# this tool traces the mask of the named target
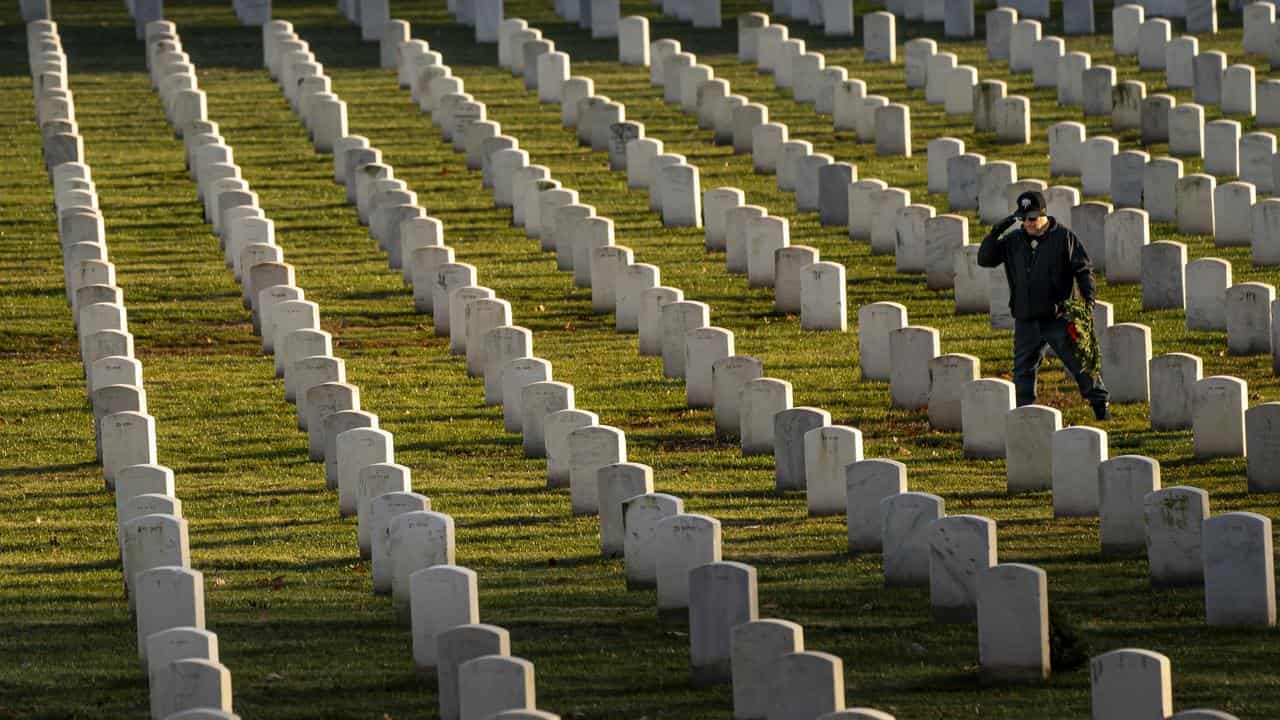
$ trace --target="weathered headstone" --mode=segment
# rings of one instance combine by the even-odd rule
[[[1098,116],[1109,117],[1112,113],[1112,93],[1116,80],[1116,70],[1113,66],[1097,65],[1084,70],[1082,74],[1082,106],[1085,117]]]
[[[1270,354],[1272,350],[1269,330],[1272,321],[1271,305],[1275,299],[1275,287],[1269,284],[1258,282],[1247,282],[1234,284],[1226,290],[1226,315],[1227,349],[1231,354],[1240,355]]]
[[[938,518],[929,528],[929,579],[932,610],[935,619],[944,622],[969,622],[976,619],[979,575],[997,564],[996,523],[990,519],[973,515],[956,515]]]
[[[1177,228],[1180,233],[1198,235],[1213,235],[1215,230],[1215,219],[1214,204],[1216,185],[1216,179],[1210,175],[1195,172],[1179,179],[1176,186],[1177,204]]]
[[[1156,490],[1143,498],[1146,530],[1146,545],[1151,581],[1154,586],[1193,585],[1203,583],[1202,525],[1209,516],[1209,497],[1207,492],[1198,488],[1176,486]]]

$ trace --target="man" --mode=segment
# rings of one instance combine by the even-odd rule
[[[1045,214],[1045,200],[1041,192],[1029,191],[1018,196],[1015,213],[997,224],[981,243],[977,259],[979,266],[993,268],[1003,264],[1010,288],[1010,308],[1015,321],[1013,377],[1019,406],[1035,403],[1037,374],[1046,346],[1051,347],[1077,382],[1082,396],[1090,403],[1098,420],[1109,419],[1108,393],[1101,379],[1085,372],[1068,333],[1065,306],[1076,285],[1084,302],[1091,310],[1095,300],[1095,284],[1090,260],[1083,244],[1070,230]],[[1022,226],[1006,234],[1006,230],[1019,222]]]

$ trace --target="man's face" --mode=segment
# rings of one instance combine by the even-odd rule
[[[1048,226],[1048,218],[1042,215],[1033,219],[1029,218],[1023,219],[1023,229],[1029,234],[1037,236],[1042,234]]]

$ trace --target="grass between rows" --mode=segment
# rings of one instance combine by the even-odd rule
[[[56,4],[77,109],[158,430],[160,460],[174,468],[191,531],[193,565],[205,572],[208,622],[233,673],[237,709],[246,717],[435,717],[434,683],[414,676],[407,628],[394,621],[388,602],[369,593],[368,568],[354,553],[354,523],[342,520],[271,373],[197,204],[122,6],[81,0]],[[458,561],[480,574],[482,619],[511,629],[514,653],[536,662],[540,705],[569,717],[727,718],[729,689],[691,687],[684,631],[655,624],[653,593],[624,591],[621,561],[599,559],[595,520],[569,515],[567,492],[546,490],[542,462],[523,459],[518,438],[501,432],[501,409],[482,406],[479,381],[468,378],[364,232],[264,69],[257,29],[237,27],[226,2],[192,2],[168,8],[209,96],[209,109],[277,229],[277,238],[370,409],[397,438],[397,461],[413,467],[416,487],[457,521]],[[377,52],[326,3],[276,1],[276,16],[295,22],[349,105],[351,132],[367,135],[445,227],[448,241],[535,335],[534,347],[577,392],[578,404],[627,432],[630,459],[654,466],[656,486],[724,523],[724,556],[759,568],[761,617],[784,617],[806,625],[808,646],[844,657],[848,699],[904,717],[1080,717],[1089,707],[1086,669],[1061,670],[1042,688],[982,688],[977,683],[975,630],[931,622],[926,589],[883,589],[877,555],[847,556],[842,518],[807,519],[803,495],[773,493],[772,463],[713,440],[709,412],[685,410],[683,383],[662,378],[658,359],[637,357],[634,338],[612,332],[612,317],[590,314],[588,297],[501,212],[377,60]],[[772,295],[725,273],[721,255],[706,255],[696,229],[664,229],[601,155],[587,152],[531,94],[434,3],[392,8],[439,51],[504,130],[616,225],[618,242],[662,269],[664,282],[711,304],[713,323],[734,330],[738,352],[761,357],[769,374],[794,383],[796,404],[818,405],[864,432],[865,455],[906,461],[911,487],[945,496],[949,512],[981,513],[998,521],[1001,560],[1033,563],[1048,571],[1051,599],[1095,653],[1123,646],[1149,647],[1172,657],[1176,707],[1213,706],[1253,719],[1280,715],[1280,691],[1268,668],[1274,631],[1207,629],[1199,590],[1151,591],[1144,558],[1101,558],[1095,520],[1052,520],[1049,495],[1006,496],[1003,463],[963,459],[958,434],[932,431],[922,413],[889,410],[887,386],[858,381],[856,334],[800,332],[797,320],[772,313]],[[0,118],[11,131],[0,179],[0,318],[0,478],[0,637],[0,717],[144,717],[146,680],[133,661],[134,630],[121,596],[111,498],[102,488],[61,276],[50,188],[41,168],[21,27],[11,10],[3,28]],[[520,0],[507,5],[571,53],[575,69],[702,170],[703,188],[731,185],[791,221],[792,242],[811,245],[849,269],[849,308],[889,298],[907,304],[913,322],[939,328],[945,350],[981,357],[985,376],[1008,376],[1011,339],[978,316],[954,316],[950,294],[925,290],[921,278],[894,274],[891,260],[795,211],[793,200],[661,100],[643,69],[619,66],[613,41],[596,41],[552,15],[548,3]],[[925,193],[923,147],[933,136],[960,136],[972,151],[1017,162],[1021,177],[1047,176],[1046,127],[1079,114],[985,59],[981,41],[939,44],[1034,100],[1033,145],[999,147],[902,86],[902,68],[863,64],[859,43],[827,39],[793,22],[790,28],[877,93],[911,104],[916,157],[882,158],[734,59],[733,17],[757,5],[725,2],[726,30],[696,31],[660,18],[648,3],[626,0],[623,13],[650,15],[653,39],[673,36],[800,137],[940,208],[946,199]],[[1108,425],[1112,454],[1139,453],[1160,459],[1164,482],[1209,489],[1215,512],[1247,509],[1275,516],[1277,499],[1244,493],[1243,459],[1195,461],[1188,432],[1152,432],[1143,406],[1123,406]],[[1204,357],[1206,374],[1234,374],[1249,380],[1251,404],[1280,397],[1266,357],[1227,357],[1222,333],[1187,333],[1179,311],[1142,312],[1137,286],[1103,286],[1101,297],[1116,305],[1116,320],[1149,323],[1155,352],[1186,351]],[[1188,242],[1191,255],[1232,259],[1237,279],[1276,281],[1241,252],[1156,224],[1151,236]],[[1056,370],[1044,373],[1041,400],[1062,408],[1069,423],[1090,423],[1088,411]],[[1101,35],[1067,42],[1110,64],[1109,39]],[[1163,91],[1163,78],[1121,58],[1120,73]],[[1239,28],[1200,43],[1238,57]],[[936,26],[910,25],[900,38],[940,34]],[[1109,122],[1089,120],[1090,135],[1109,133]],[[1099,5],[1102,32],[1111,8]]]

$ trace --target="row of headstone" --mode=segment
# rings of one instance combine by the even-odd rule
[[[912,22],[942,22],[944,35],[949,38],[962,38],[966,39],[974,37],[974,3],[970,0],[960,0],[960,2],[946,2],[942,0],[893,0],[884,6],[888,14],[895,19],[900,18]]]
[[[1047,655],[1047,642],[1045,642],[1043,647],[1046,648],[1046,650],[1043,651],[1046,652],[1046,656]],[[1047,633],[1047,624],[1046,626],[1046,635]]]
[[[1147,165],[1142,154],[1119,153],[1116,141],[1101,137],[1085,141],[1082,123],[1061,123],[1050,129],[1051,174],[1080,174],[1085,180],[1086,194],[1111,194],[1120,207],[1146,202],[1154,206],[1175,205],[1176,192],[1143,192]],[[1207,133],[1211,142],[1205,165],[1209,170],[1255,180],[1261,187],[1271,189],[1275,139],[1267,133],[1253,133],[1241,138],[1237,121],[1224,120],[1211,123]],[[1140,83],[1135,83],[1134,94],[1122,87],[1114,93],[1134,97],[1132,124],[1119,121],[1127,102],[1118,103],[1112,113],[1117,127],[1142,127],[1151,141],[1166,140],[1178,147],[1179,141],[1170,139],[1170,113],[1174,102],[1170,95],[1147,99]],[[975,113],[975,123],[996,132],[999,139],[1010,142],[1029,142],[1028,103],[1018,98],[1005,98],[1003,92],[992,94],[975,88],[975,104],[994,103],[985,121]],[[907,85],[928,86],[929,71],[939,57],[934,40],[918,39],[906,44]],[[761,27],[767,27],[767,17],[756,13],[751,23],[740,23],[739,52],[754,38],[759,45]],[[1261,258],[1260,264],[1270,263],[1274,254],[1266,245],[1271,236],[1264,222],[1258,224],[1255,256]],[[1190,113],[1186,113],[1195,123],[1188,130],[1200,139],[1191,141],[1199,155],[1204,143],[1203,113]],[[1110,97],[1114,74],[1112,70],[1107,88],[1086,93],[1093,97]],[[1158,185],[1168,174],[1163,166],[1168,162],[1154,166],[1152,175]],[[1058,56],[1048,60],[1046,66],[1054,69],[1067,67]],[[934,76],[954,70],[954,58],[941,57],[952,60]],[[784,142],[785,128],[780,128],[783,134],[764,136]],[[1188,204],[1189,216],[1205,206],[1197,203],[1194,207]],[[1184,131],[1183,123],[1174,123],[1174,136]],[[1102,268],[1104,255],[1095,253]],[[1119,173],[1113,172],[1112,166],[1120,164]],[[1164,212],[1159,219],[1166,219],[1172,213]],[[1247,212],[1243,224],[1250,226]],[[1180,168],[1170,168],[1180,177]]]
[[[455,566],[453,518],[432,509],[430,499],[412,490],[411,469],[395,462],[393,436],[378,427],[378,416],[359,410],[359,389],[346,384],[342,360],[332,357],[332,338],[319,328],[315,310],[300,313],[301,327],[286,310],[294,300],[275,305],[275,344],[278,374],[284,373],[287,399],[299,404],[299,427],[321,427],[319,449],[312,443],[312,458],[325,460],[327,484],[338,490],[339,514],[357,517],[357,545],[361,556],[372,559],[372,589],[377,594],[391,594],[394,608],[411,625],[415,663],[436,669],[442,718],[485,718],[500,712],[534,711],[535,694],[532,663],[510,656],[505,629],[479,624],[475,573]],[[417,199],[365,138],[346,135],[333,142],[335,182],[345,186],[359,218],[399,270],[402,241],[424,248],[443,248],[443,227],[415,204]],[[268,61],[282,44],[300,41],[288,23],[276,20],[263,32]],[[463,330],[450,340],[485,348],[474,339],[490,316],[467,313],[453,325]],[[453,289],[449,299],[462,308],[461,296],[480,289],[470,284]],[[509,317],[509,307],[489,292],[469,295],[479,300],[489,300]],[[391,20],[383,37],[407,31],[407,24]],[[289,86],[281,84],[287,98]]]
[[[137,650],[149,680],[151,717],[161,720],[191,709],[205,708],[221,717],[236,717],[231,714],[230,672],[218,662],[216,635],[205,630],[202,574],[191,569],[186,520],[175,492],[172,470],[157,464],[155,419],[147,413],[142,364],[136,359],[121,288],[116,285],[113,263],[109,262],[102,213],[75,119],[74,102],[67,82],[66,59],[55,22],[43,18],[27,25],[29,60],[46,164],[52,184],[64,262],[64,281],[81,349],[87,392],[92,406],[97,456],[102,465],[107,489],[114,492],[118,543],[127,598],[135,617]],[[165,36],[177,41],[171,23],[153,22],[142,29],[144,37]]]
[[[1060,166],[1051,169],[1083,175],[1098,194],[1110,193],[1119,206],[1148,204],[1161,220],[1177,218],[1176,182],[1181,179],[1181,162],[1170,158],[1150,163],[1143,152],[1116,153],[1116,142],[1109,138],[1083,139],[1084,129],[1080,123],[1062,123],[1051,129],[1051,163]],[[1153,309],[1182,305],[1185,250],[1180,244],[1162,242],[1148,248],[1145,217],[1139,212],[1111,212],[1108,206],[1092,202],[1080,211],[1076,229],[1089,228],[1085,234],[1099,269],[1106,268],[1109,255],[1113,261],[1107,275],[1110,282],[1144,282],[1144,306]],[[1234,218],[1246,217],[1243,234],[1251,236],[1257,258],[1267,259],[1274,234],[1269,231],[1265,206],[1250,211],[1232,213]],[[963,154],[963,143],[950,137],[932,141],[929,148],[931,189],[942,190],[945,184],[932,180],[936,174],[947,178],[946,167],[952,158]],[[1259,142],[1241,139],[1241,154],[1256,158],[1245,165],[1265,168],[1265,176],[1270,179],[1270,159],[1274,154],[1274,138],[1264,133],[1255,133]],[[1046,188],[1047,196],[1062,195],[1061,202],[1050,196],[1050,203],[1068,211],[1078,205],[1079,193],[1070,187]],[[1194,225],[1194,216],[1207,212],[1203,198],[1185,195],[1184,216]],[[997,201],[990,218],[1004,217],[1013,196],[1027,188],[1020,185],[1008,188],[1008,197]],[[930,41],[915,40],[908,43],[908,82],[913,57],[922,56],[913,50],[913,43],[922,43],[926,54],[932,50]],[[958,162],[956,183],[960,188],[973,186],[975,181],[963,179],[963,171],[974,166]],[[1214,294],[1196,293],[1196,305],[1213,302]],[[898,242],[913,235],[895,223]],[[916,68],[926,84],[928,62],[921,62]],[[1148,256],[1147,272],[1143,273],[1141,259]],[[957,309],[961,308],[961,295],[957,288]],[[1085,211],[1105,208],[1103,215]],[[952,276],[969,274],[954,268]],[[1070,212],[1057,212],[1058,217],[1070,217]],[[985,178],[994,179],[999,173],[988,173]],[[1038,180],[1026,182],[1044,187]],[[898,214],[911,212],[899,207]],[[745,45],[740,32],[740,49]],[[1007,178],[1016,179],[1016,171]]]
[[[541,424],[550,485],[568,481],[574,512],[599,512],[603,555],[626,554],[628,587],[657,586],[659,613],[674,612],[689,616],[691,662],[696,681],[709,682],[728,680],[730,631],[739,623],[756,619],[754,569],[740,564],[720,562],[719,523],[710,517],[683,514],[680,499],[654,493],[651,468],[626,461],[624,438],[619,430],[598,425],[595,414],[572,408],[572,387],[526,371],[522,365],[533,358],[515,358],[503,370],[503,400],[507,406],[517,390],[522,401],[517,416],[528,451],[535,428]],[[684,362],[687,375],[703,362],[692,348],[701,330],[725,332],[705,327],[706,305],[678,301],[664,305],[663,339],[686,334],[688,313],[677,305],[694,305],[694,316],[704,320],[688,334],[689,349]],[[566,239],[559,223],[590,219],[569,203],[556,207],[553,227],[539,227],[540,240],[551,234],[559,257],[559,241]],[[726,366],[734,385],[759,374],[759,362],[746,364],[746,374],[725,363],[736,360],[730,343],[726,349],[712,332],[705,339],[727,356],[713,366]],[[656,283],[656,267],[642,274],[645,284]],[[542,202],[529,203],[528,211],[536,206],[542,220]],[[530,166],[518,162],[514,168],[516,174]],[[595,485],[593,493],[586,493],[588,482]],[[557,476],[558,464],[568,477]],[[575,261],[580,260],[573,253],[564,259]],[[593,271],[589,279],[593,285],[598,279]],[[495,186],[495,202],[500,194]]]
[[[806,52],[803,40],[789,38],[788,26],[769,23],[769,18],[760,12],[739,17],[738,54],[740,62],[754,62],[762,73],[772,74],[777,87],[792,89],[796,101],[813,105],[818,113],[832,116],[835,130],[854,130],[860,142],[876,143],[877,154],[884,156],[911,156],[910,111],[905,105],[891,104],[883,96],[866,96],[866,83],[859,79],[849,79],[846,68],[826,65],[824,55],[816,52]],[[761,138],[765,146],[757,151],[754,133],[758,127],[768,125],[767,108],[748,103],[744,97],[738,105],[746,109],[734,110],[733,143],[736,152],[749,152],[758,157],[757,170],[768,170],[774,166],[772,147],[786,142],[786,126],[768,127]],[[880,12],[866,16],[866,33],[872,33],[877,19],[892,21],[891,14]],[[897,52],[891,45],[884,51],[891,54]],[[892,27],[887,38],[893,43]]]
[[[838,432],[833,436],[822,428],[809,431],[805,436],[810,456],[819,448],[821,448],[837,455],[841,453],[842,441],[840,441]],[[747,575],[740,567],[731,573],[731,569],[717,568],[720,575],[737,575],[736,586],[741,587],[748,585],[742,578]],[[1047,639],[1040,647],[1047,659]],[[716,609],[723,614],[725,608],[721,605],[716,605]],[[705,570],[711,575],[712,566],[703,566]],[[746,607],[746,602],[739,602],[734,607]],[[1046,638],[1047,636],[1047,619],[1044,624]],[[1115,531],[1110,529],[1109,536],[1115,536]],[[1111,522],[1109,528],[1117,523]],[[695,662],[695,675],[697,671],[697,666]],[[753,594],[747,593],[748,598]],[[695,656],[697,651],[695,647]],[[993,617],[1001,617],[997,615]]]
[[[773,2],[772,11],[777,17],[787,17],[793,20],[804,21],[811,27],[821,27],[825,37],[854,37],[857,23],[856,8],[850,0],[805,0],[801,2]],[[741,15],[737,24],[740,30],[744,27]],[[766,17],[763,13],[752,13],[751,15]]]
[[[906,467],[900,462],[884,459],[859,460],[845,465],[841,474],[846,486],[849,552],[881,552],[886,585],[929,585],[934,618],[943,622],[977,622],[982,676],[995,681],[1022,681],[1049,677],[1048,614],[1046,576],[1042,570],[1026,565],[998,564],[995,523],[989,519],[970,515],[945,516],[943,499],[933,494],[907,491]]]
[[[832,435],[823,429],[811,430],[805,435],[807,443],[810,447],[810,454],[814,453],[814,448],[821,447],[830,448],[830,452],[840,454],[841,441],[838,440],[839,434]],[[1123,344],[1117,339],[1116,346],[1118,347]],[[1143,363],[1145,366],[1147,357],[1142,357]],[[1112,530],[1109,534],[1114,536],[1116,531]],[[811,494],[811,506],[812,508],[813,499]],[[1117,331],[1124,329],[1117,327]],[[1145,386],[1142,391],[1145,393]],[[1008,404],[1011,405],[1011,399]],[[810,490],[814,489],[810,486]]]
[[[801,442],[794,443],[795,449],[789,452],[797,454],[802,451],[803,455],[796,459],[805,461],[800,475],[808,492],[811,511],[817,514],[843,510],[843,492],[835,491],[834,507],[829,497],[833,496],[827,476],[834,475],[844,466],[841,460],[860,456],[860,440],[855,429],[849,428],[815,427],[811,429],[804,415],[794,415],[788,412],[778,413],[774,412],[775,451],[778,444],[787,444],[793,436]],[[780,457],[779,462],[779,478],[781,483],[789,470],[798,463],[789,457]],[[554,422],[557,415],[564,414],[565,419],[575,424],[583,421],[569,416],[573,414],[582,415],[577,411],[564,410],[546,417],[545,422]],[[605,509],[601,506],[602,539],[608,536]],[[735,573],[722,568],[716,568],[721,573],[735,575],[740,578],[747,574],[739,567]],[[751,403],[745,390],[739,399],[740,406],[746,407]],[[600,497],[606,494],[605,478],[601,477]],[[546,449],[549,453],[554,452],[549,434]],[[742,424],[751,424],[752,420],[745,415],[741,419]],[[694,640],[694,652],[697,657],[699,641]],[[689,583],[697,583],[696,574],[691,574]],[[596,422],[593,417],[582,418],[589,423]],[[628,560],[629,576],[633,564],[629,556]],[[814,415],[813,409],[797,409]],[[723,616],[723,607],[714,616]],[[750,584],[738,579],[739,586]],[[708,524],[691,521],[694,526]],[[663,592],[659,589],[660,607]],[[710,573],[713,567],[703,566]],[[659,588],[662,574],[658,573]],[[695,672],[699,666],[695,659]],[[637,480],[641,480],[646,476],[642,474]],[[694,632],[694,638],[698,637],[700,633]],[[799,432],[790,429],[795,426]],[[819,416],[826,414],[816,411]],[[681,572],[688,567],[680,567]],[[803,424],[796,425],[797,420]]]
[[[301,118],[316,149],[321,152],[332,152],[336,140],[347,135],[347,105],[332,92],[331,79],[326,75],[322,64],[317,62],[307,43],[296,35],[287,21],[275,21],[263,24],[264,67],[281,86],[293,112]]]

